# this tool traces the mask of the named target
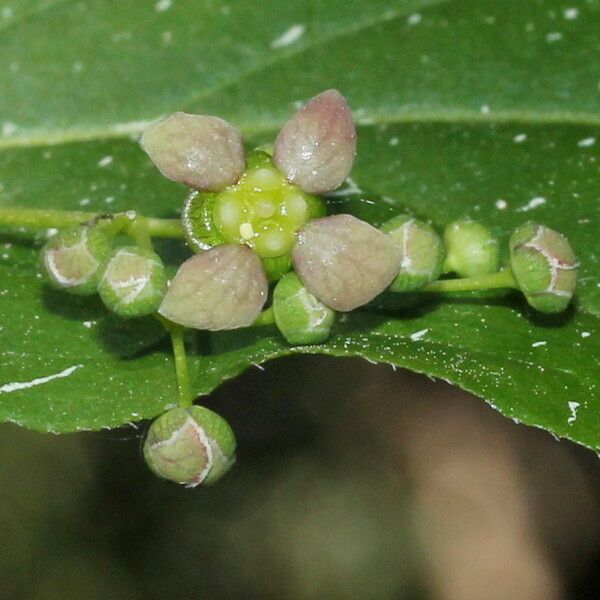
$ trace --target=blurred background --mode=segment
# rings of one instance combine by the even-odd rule
[[[154,478],[140,457],[144,427],[62,436],[36,434],[7,424],[0,427],[0,597],[8,599],[159,599],[169,597],[206,598],[339,598],[488,600],[591,599],[600,597],[597,574],[600,563],[600,462],[594,453],[505,419],[477,398],[425,377],[357,360],[292,356],[253,370],[226,384],[202,403],[217,410],[229,421],[239,437],[238,462],[234,470],[214,487],[187,490]]]

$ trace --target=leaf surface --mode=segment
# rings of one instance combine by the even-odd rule
[[[202,395],[254,364],[298,351],[362,357],[441,377],[484,398],[505,415],[600,450],[600,274],[598,265],[600,109],[600,39],[600,2],[593,0],[568,8],[559,1],[415,0],[244,1],[75,2],[70,0],[14,0],[0,18],[0,205],[110,211],[134,209],[151,216],[172,217],[180,210],[186,189],[159,176],[135,142],[149,121],[178,110],[219,115],[243,130],[250,145],[272,140],[299,102],[327,88],[336,87],[348,98],[358,120],[358,161],[352,174],[354,188],[328,198],[337,212],[351,212],[376,224],[407,208],[440,228],[455,218],[470,216],[493,228],[505,245],[513,227],[531,218],[567,234],[582,263],[577,302],[567,314],[551,318],[534,314],[517,294],[423,299],[413,307],[372,307],[340,319],[326,345],[290,349],[273,328],[194,336],[190,341],[193,385]],[[43,235],[33,241],[24,231],[3,230],[0,242],[0,418],[39,430],[63,432],[116,426],[156,415],[177,398],[168,343],[152,321],[122,322],[110,317],[97,300],[73,298],[48,289],[38,275],[37,248]],[[169,264],[178,265],[189,253],[180,243],[162,242],[156,246]]]

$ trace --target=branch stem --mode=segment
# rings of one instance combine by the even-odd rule
[[[0,207],[0,225],[38,229],[56,228],[58,229],[88,222],[107,215],[102,213],[83,211],[48,210]],[[134,217],[128,217],[130,223],[124,228],[124,232],[135,238],[135,234],[141,235],[141,231],[147,232],[148,237],[159,237],[175,239],[183,239],[183,232],[179,219],[165,219],[151,218],[133,213]],[[129,213],[116,213],[115,217]]]

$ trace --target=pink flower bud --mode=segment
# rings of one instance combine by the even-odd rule
[[[144,133],[140,142],[143,149],[165,177],[196,189],[208,191],[218,191],[235,182],[241,177],[245,168],[245,157],[241,134],[227,122],[217,117],[176,112],[164,120],[151,125]]]
[[[298,235],[292,254],[295,270],[308,290],[322,302],[335,310],[347,312],[367,303],[386,289],[399,271],[401,260],[400,248],[386,235],[365,222],[346,214],[331,216],[310,221]]]
[[[252,250],[245,246],[231,244],[218,246],[191,257],[182,264],[174,278],[158,311],[163,316],[171,321],[190,328],[215,331],[244,327],[254,322],[264,306],[268,292],[268,282],[260,259]]]
[[[350,173],[356,152],[356,133],[351,110],[343,96],[337,90],[328,90],[316,96],[300,109],[284,126],[280,132],[275,143],[274,161],[290,182],[311,193],[323,193],[338,188]]]

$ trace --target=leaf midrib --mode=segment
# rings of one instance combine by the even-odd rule
[[[425,124],[474,124],[505,125],[509,124],[537,126],[551,125],[600,127],[600,116],[586,113],[560,112],[537,113],[529,111],[499,111],[485,114],[475,111],[451,109],[447,111],[435,110],[408,111],[397,114],[378,115],[372,118],[367,116],[357,120],[358,127],[376,127],[386,125],[399,125],[420,123]],[[9,137],[0,139],[0,151],[101,141],[128,138],[141,135],[153,118],[146,121],[134,121],[127,123],[120,123],[99,127],[66,129],[61,131],[34,131],[30,135]],[[237,124],[247,137],[261,136],[277,131],[282,125],[281,121],[264,122],[256,124]]]
[[[544,113],[525,110],[508,110],[483,113],[477,110],[449,109],[393,111],[387,112],[375,111],[373,115],[366,115],[357,121],[360,127],[415,123],[498,124],[544,125],[555,124],[582,126],[600,126],[600,115],[566,111],[552,111]],[[22,148],[51,146],[126,138],[140,135],[150,122],[162,118],[166,114],[160,114],[148,119],[107,124],[94,127],[77,127],[60,130],[34,130],[25,135],[21,134],[0,139],[0,151]],[[412,6],[407,9],[391,9],[373,17],[339,30],[314,42],[276,53],[272,58],[268,58],[203,92],[193,95],[172,110],[186,110],[237,82],[274,66],[281,62],[342,38],[368,30],[382,23],[395,21],[414,11],[416,7]],[[279,120],[250,123],[236,122],[237,126],[249,137],[265,135],[278,130],[283,123]],[[29,13],[15,23],[20,23],[64,4],[70,0],[58,0],[35,12]],[[452,0],[423,0],[419,8],[423,10],[449,2]]]

